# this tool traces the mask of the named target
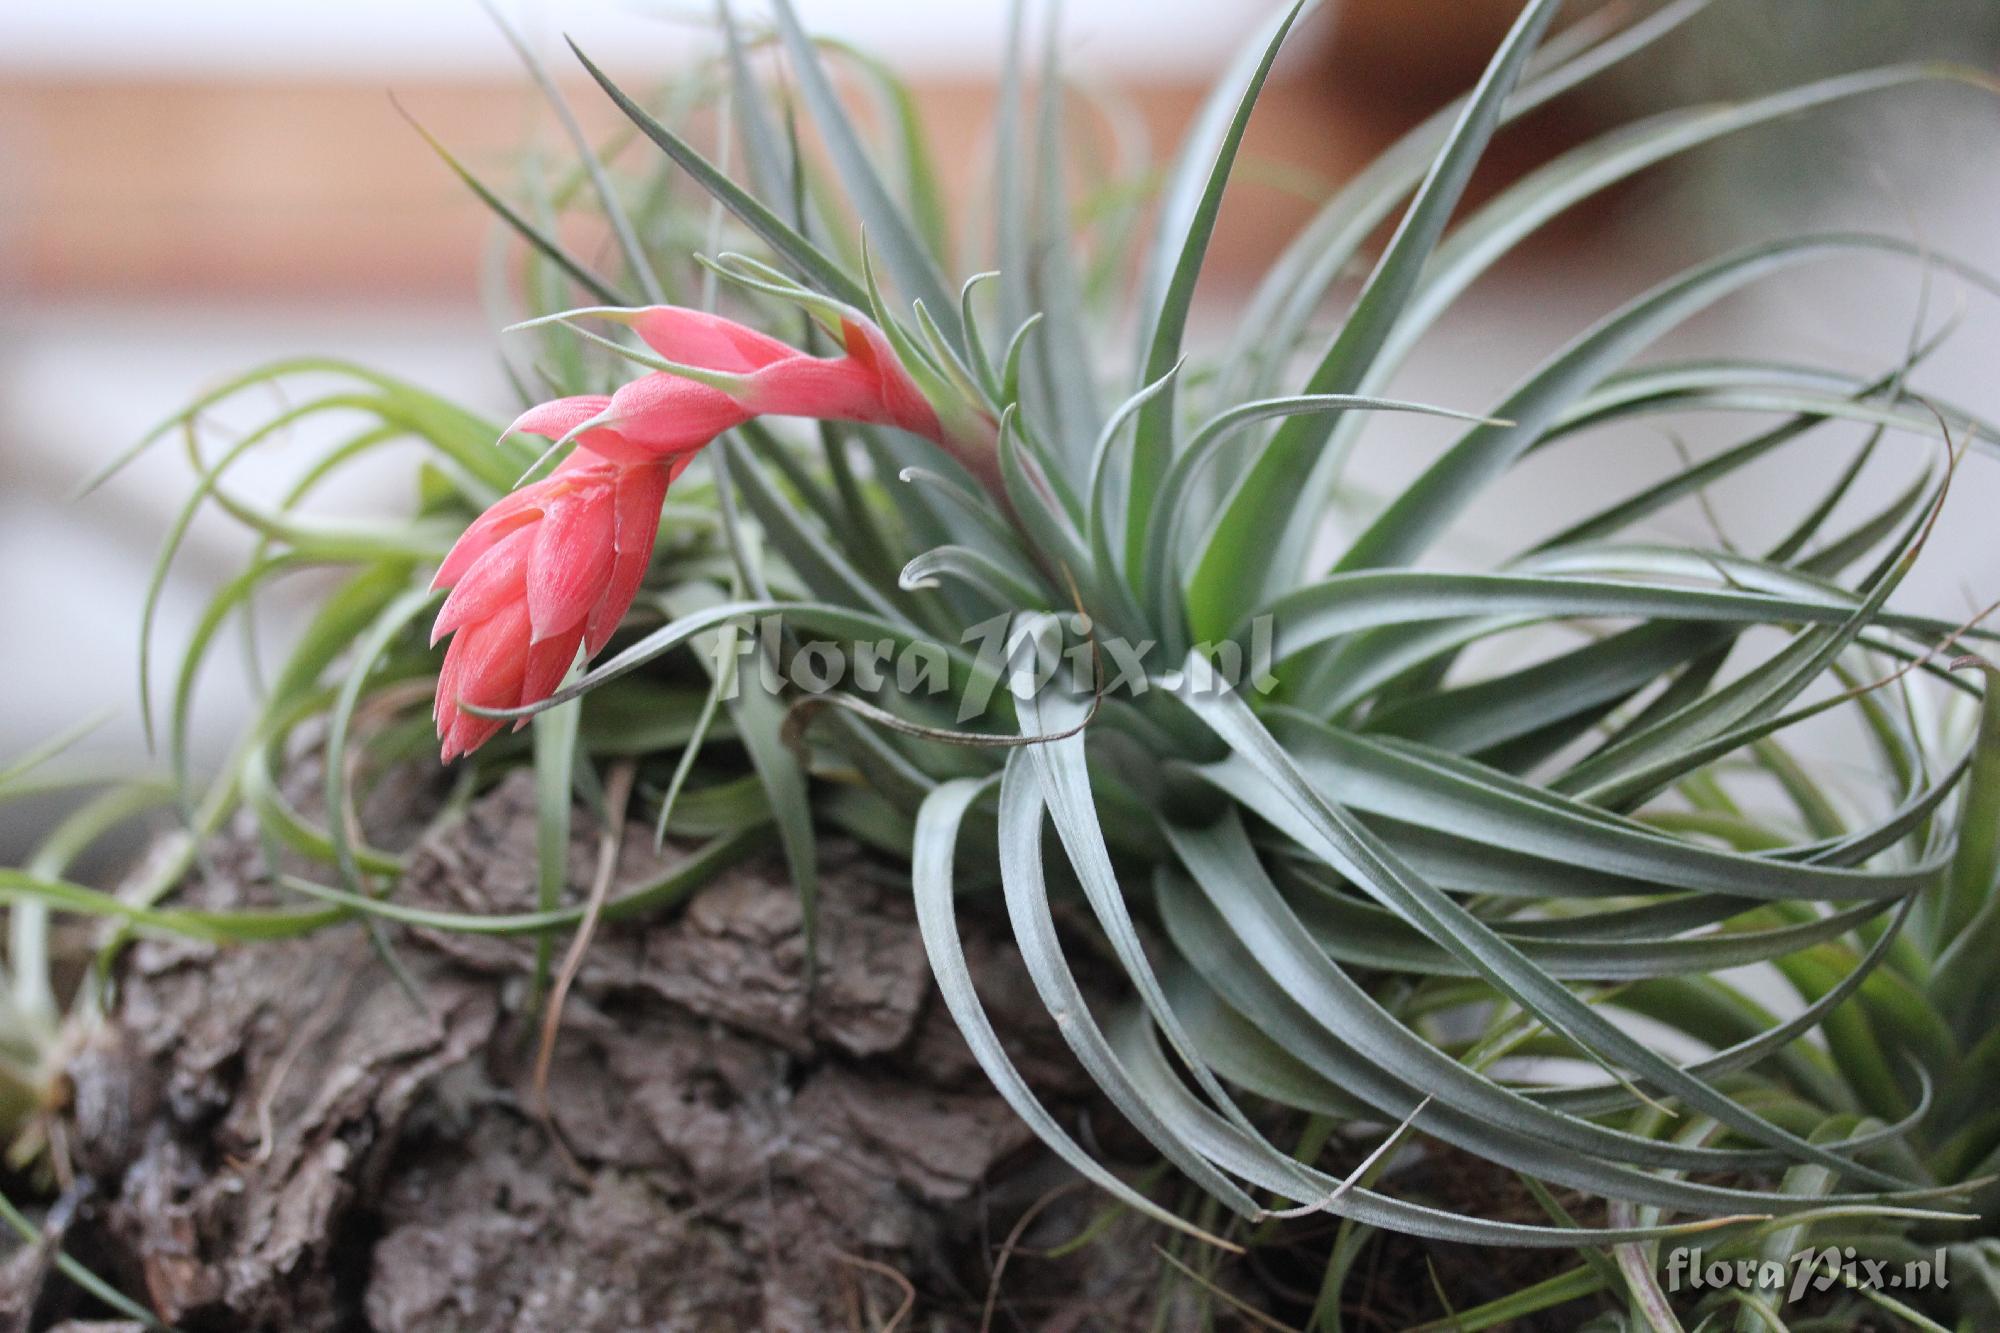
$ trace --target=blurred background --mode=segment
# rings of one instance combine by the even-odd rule
[[[474,0],[77,1],[0,6],[0,681],[0,762],[72,723],[112,710],[79,751],[90,762],[131,767],[145,760],[134,684],[139,612],[155,554],[192,482],[175,440],[84,501],[71,499],[81,480],[203,389],[259,360],[324,353],[378,366],[500,418],[512,409],[478,291],[493,232],[483,210],[392,105],[390,94],[474,168],[501,182],[525,137],[549,126],[506,43]],[[1460,407],[1483,407],[1557,344],[1643,285],[1701,254],[1797,227],[1869,224],[2000,269],[2000,100],[1959,86],[1884,95],[1717,144],[1566,217],[1481,285],[1412,362],[1397,389]],[[1399,133],[1469,84],[1517,9],[1514,0],[1331,0],[1291,49],[1252,126],[1248,169],[1231,188],[1201,311],[1214,328],[1313,203]],[[1991,70],[2000,47],[2000,6],[1985,0],[1718,0],[1667,43],[1502,137],[1483,184],[1488,189],[1596,126],[1693,100],[1751,95],[1820,74],[1905,58],[1944,57]],[[1091,85],[1120,90],[1162,156],[1229,54],[1269,9],[1262,0],[1070,0],[1060,20],[1068,70]],[[954,190],[969,190],[980,163],[1006,8],[1001,0],[799,0],[808,23],[879,51],[916,82]],[[1680,340],[1803,352],[1872,374],[1900,356],[1919,300],[1912,270],[1885,264],[1762,286],[1706,317]],[[560,72],[573,68],[559,38],[570,33],[628,86],[662,78],[711,47],[696,6],[509,0],[505,8]],[[1502,551],[1592,494],[1621,492],[1677,464],[1665,437],[1632,437],[1535,461],[1482,516],[1471,543]],[[2000,592],[1994,467],[1976,464],[1956,488],[1948,521],[1911,587],[1911,605],[1955,617]],[[233,573],[245,547],[233,527],[197,522],[163,600],[157,636],[171,659],[210,588]],[[1963,330],[1922,379],[1939,393],[1999,416],[2000,318],[1990,302],[1970,304]],[[1743,542],[1783,521],[1818,471],[1794,458],[1717,497],[1713,521]],[[227,746],[247,678],[221,653],[202,696],[204,753]],[[1357,458],[1362,486],[1386,486],[1420,466],[1423,451],[1384,434]],[[388,457],[332,499],[353,509],[405,503],[406,478]],[[281,439],[243,473],[249,494],[277,488],[298,466]],[[587,126],[612,125],[601,96],[563,76]],[[1941,288],[1932,322],[1958,298]],[[1907,452],[1882,480],[1909,475]],[[0,861],[17,841],[0,828]]]

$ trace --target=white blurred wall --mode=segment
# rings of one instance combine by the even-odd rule
[[[85,0],[72,4],[22,2],[0,7],[0,69],[58,71],[221,74],[486,75],[513,70],[514,60],[475,0],[187,0]],[[1252,0],[1076,0],[1062,7],[1063,47],[1075,68],[1164,76],[1203,74],[1219,66],[1261,6]],[[1004,0],[793,0],[807,26],[846,37],[905,66],[932,74],[980,74],[994,69],[1005,35],[1007,6]],[[705,40],[692,22],[714,12],[710,1],[495,0],[520,28],[547,41],[564,32],[639,63],[685,55]],[[735,11],[747,17],[761,12],[757,0],[736,0]]]

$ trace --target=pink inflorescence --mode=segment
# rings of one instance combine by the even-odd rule
[[[889,425],[940,440],[939,419],[878,328],[855,315],[841,321],[842,356],[817,358],[733,321],[697,311],[662,306],[620,313],[642,340],[664,359],[705,374],[698,380],[663,371],[643,375],[609,395],[562,398],[530,408],[508,430],[558,440],[573,438],[578,448],[549,476],[503,498],[466,529],[441,564],[432,586],[452,589],[433,627],[432,643],[452,635],[437,686],[435,716],[445,762],[477,749],[506,723],[467,709],[516,709],[552,695],[578,654],[594,655],[608,641],[639,591],[649,565],[667,488],[701,449],[727,430],[759,415],[785,415]]]

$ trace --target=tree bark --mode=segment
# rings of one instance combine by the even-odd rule
[[[294,940],[233,947],[149,938],[124,952],[109,1018],[74,1061],[68,1131],[78,1176],[64,1248],[182,1330],[536,1330],[980,1328],[991,1292],[996,1330],[1145,1327],[1166,1290],[1170,1326],[1192,1312],[1197,1290],[1162,1282],[1148,1232],[1127,1221],[1063,1259],[1029,1254],[1078,1234],[1104,1206],[1037,1146],[979,1071],[933,992],[902,872],[837,841],[825,848],[818,991],[807,997],[798,899],[774,858],[728,870],[678,911],[602,928],[569,995],[543,1105],[530,1080],[541,1013],[524,1004],[536,947],[531,939],[396,929],[386,936],[415,994],[405,990],[357,924]],[[525,774],[507,780],[413,850],[395,900],[448,911],[510,913],[534,908],[534,793]],[[982,995],[1014,1058],[1064,1124],[1094,1121],[1085,1087],[999,929],[971,918],[965,942]],[[219,843],[181,897],[207,907],[269,901],[259,843],[246,828]],[[31,1254],[13,1259],[37,1329],[101,1311]],[[654,853],[649,829],[624,837],[612,894],[655,880],[680,852]],[[570,884],[588,884],[598,834],[579,810]],[[1032,1212],[1021,1246],[994,1281],[1008,1230]],[[1116,1155],[1119,1130],[1099,1115],[1097,1150]]]

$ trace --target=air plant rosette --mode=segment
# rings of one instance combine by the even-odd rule
[[[1598,1327],[1786,1326],[1763,1264],[1831,1244],[1887,1263],[1940,1255],[1951,1284],[1892,1292],[1855,1275],[1814,1290],[1811,1319],[1978,1327],[1995,1300],[2000,1122],[1984,1098],[2000,1062],[1987,974],[2000,932],[2000,736],[1983,627],[1904,612],[1893,602],[1953,487],[1988,487],[1994,426],[1921,390],[1922,365],[1951,329],[1921,318],[1900,360],[1861,370],[1774,358],[1650,356],[1661,338],[1729,296],[1787,271],[1880,262],[1988,302],[2000,288],[1977,264],[1887,233],[1802,234],[1717,255],[1611,307],[1493,403],[1423,404],[1386,396],[1396,369],[1473,282],[1559,214],[1662,162],[1783,117],[1920,84],[1935,98],[1992,94],[1990,77],[1944,64],[1886,67],[1663,114],[1571,147],[1472,206],[1465,188],[1488,142],[1510,122],[1630,58],[1704,6],[1680,0],[1621,27],[1591,17],[1549,36],[1554,0],[1529,3],[1479,83],[1332,194],[1233,313],[1219,352],[1188,342],[1196,285],[1253,108],[1303,4],[1272,17],[1230,66],[1143,210],[1124,193],[1077,199],[1079,142],[1054,49],[1034,72],[1018,14],[1002,83],[989,202],[957,245],[912,97],[881,65],[809,35],[781,0],[767,32],[721,14],[722,55],[651,105],[576,54],[637,134],[607,161],[534,66],[574,137],[577,167],[518,206],[447,156],[523,244],[510,347],[526,407],[507,430],[387,375],[328,362],[274,365],[230,382],[174,424],[274,380],[340,384],[287,415],[359,414],[364,426],[273,509],[235,495],[228,469],[284,420],[198,461],[198,492],[259,534],[255,559],[216,599],[179,666],[163,733],[189,830],[181,855],[116,897],[66,882],[60,856],[6,875],[18,951],[55,911],[236,940],[396,918],[399,858],[288,804],[276,779],[312,727],[334,813],[374,774],[423,763],[432,725],[461,798],[515,767],[535,770],[545,904],[561,900],[573,792],[595,800],[627,765],[662,837],[704,830],[695,863],[720,865],[775,840],[812,926],[819,837],[847,833],[906,871],[937,992],[991,1083],[1055,1156],[1157,1232],[1174,1273],[1310,1244],[1307,1290],[1254,1296],[1295,1323],[1337,1329],[1363,1256],[1390,1236],[1563,1255],[1522,1289],[1449,1315],[1467,1329],[1558,1308]],[[1749,415],[1761,426],[1488,566],[1453,566],[1447,536],[1519,462],[1546,448],[1587,450],[1618,425]],[[959,935],[964,913],[1003,914],[1025,971],[1076,1061],[1161,1165],[1116,1171],[1041,1103],[975,991]],[[282,575],[328,564],[349,571],[269,686],[249,737],[211,786],[194,785],[185,758],[194,681],[221,628]],[[1765,550],[1646,538],[1647,521],[1848,427],[1847,462]],[[216,914],[171,903],[202,841],[238,808],[321,873],[280,875],[286,905]],[[331,520],[308,504],[323,478],[386,441],[428,444],[414,522]],[[1345,463],[1388,413],[1442,419],[1451,442],[1393,496],[1358,499]],[[1525,1187],[1532,1208],[1482,1212],[1398,1187],[1408,1162],[1465,1161]],[[1859,800],[1787,744],[1820,716],[1856,718],[1875,768]],[[561,215],[586,212],[616,244],[610,273],[559,241]],[[1693,1245],[1749,1282],[1679,1284]],[[877,116],[851,115],[842,84],[870,94]]]

